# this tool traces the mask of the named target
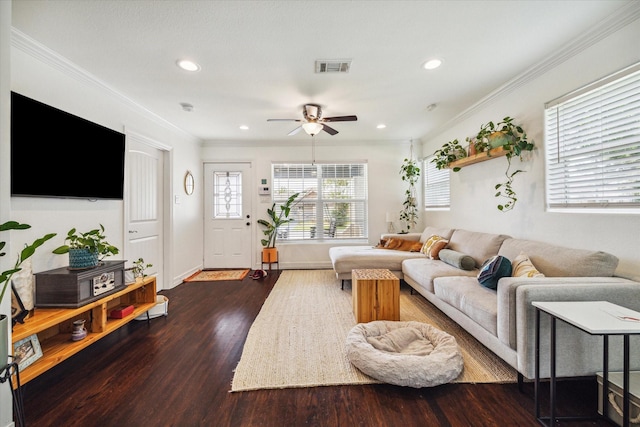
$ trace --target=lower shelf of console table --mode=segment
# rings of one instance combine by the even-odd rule
[[[24,384],[57,365],[90,345],[105,336],[131,321],[136,317],[148,311],[156,305],[156,277],[148,277],[143,280],[130,284],[121,290],[81,307],[75,308],[36,308],[33,315],[25,320],[25,324],[16,324],[13,329],[12,336],[13,344],[36,333],[42,352],[42,357],[20,371],[20,383]],[[73,322],[80,319],[84,319],[88,334],[84,339],[77,341],[71,341],[71,333],[73,329]],[[111,310],[122,305],[133,305],[135,311],[123,318],[112,318],[108,316]]]

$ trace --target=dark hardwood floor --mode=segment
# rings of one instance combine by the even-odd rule
[[[534,414],[533,383],[526,382],[522,393],[515,384],[449,384],[427,389],[413,389],[389,385],[339,386],[229,393],[233,371],[239,360],[248,330],[278,277],[275,270],[265,279],[222,282],[190,282],[161,293],[169,297],[169,316],[152,319],[150,323],[134,321],[23,386],[27,426],[304,426],[537,426]],[[596,414],[597,383],[593,380],[562,381],[558,386],[559,414]],[[572,426],[613,426],[603,419],[598,421],[561,423]]]

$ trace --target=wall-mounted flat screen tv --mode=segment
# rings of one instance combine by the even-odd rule
[[[123,199],[125,154],[125,135],[121,133],[14,92],[11,97],[11,196],[101,199]]]

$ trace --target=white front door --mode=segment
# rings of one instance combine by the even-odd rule
[[[144,258],[144,264],[153,264],[144,273],[148,275],[155,275],[157,284],[158,290],[163,288],[163,229],[163,151],[140,142],[134,137],[127,136],[127,169],[128,177],[126,209],[126,219],[128,227],[125,254],[128,261],[125,266],[131,266],[134,261],[140,258]]]
[[[252,171],[250,163],[205,163],[204,168],[205,185],[204,206],[204,268],[208,269],[229,268],[251,268],[252,263],[251,256],[252,241],[251,194]]]

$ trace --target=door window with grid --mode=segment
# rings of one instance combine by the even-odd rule
[[[292,206],[289,217],[294,220],[279,229],[278,240],[315,240],[338,239],[358,239],[367,238],[367,163],[323,164],[290,164],[278,163],[272,165],[272,190],[273,200],[276,204],[283,203],[293,194],[300,193]]]
[[[640,205],[640,64],[631,67],[545,105],[545,120],[547,199],[548,207],[552,209],[578,208],[583,209],[639,211]]]

